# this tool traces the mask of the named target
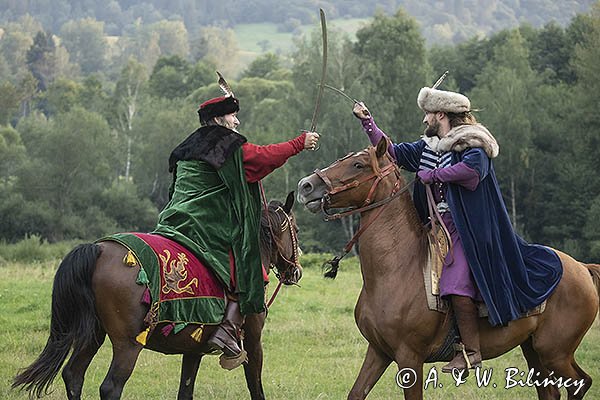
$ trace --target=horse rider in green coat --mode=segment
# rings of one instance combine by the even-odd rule
[[[248,143],[246,138],[237,131],[239,101],[231,94],[211,99],[201,104],[198,111],[201,126],[174,149],[169,157],[169,169],[174,178],[169,192],[170,200],[160,214],[155,233],[172,239],[188,248],[214,273],[228,293],[222,322],[208,341],[209,345],[222,351],[226,358],[240,360],[235,366],[240,365],[247,356],[239,344],[239,334],[245,315],[265,312],[264,290],[266,274],[261,262],[259,243],[259,230],[261,210],[260,180],[302,150],[315,148],[320,134],[313,132],[304,132],[291,141],[263,146]]]

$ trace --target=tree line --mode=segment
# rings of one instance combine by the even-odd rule
[[[575,14],[588,11],[594,0],[545,0],[527,1],[505,0],[454,0],[448,1],[426,0],[321,0],[317,2],[308,2],[304,0],[288,0],[284,2],[276,0],[193,0],[166,1],[162,0],[113,0],[102,2],[91,0],[72,1],[68,0],[0,0],[0,22],[10,22],[27,15],[35,16],[49,32],[59,32],[68,21],[90,18],[102,22],[108,35],[123,36],[136,29],[140,22],[151,24],[166,20],[182,23],[190,34],[195,35],[200,27],[211,25],[229,29],[237,24],[270,22],[277,24],[280,31],[293,32],[300,25],[310,24],[316,17],[315,7],[322,7],[330,18],[362,18],[373,15],[377,10],[392,15],[401,6],[411,15],[415,16],[423,28],[422,32],[429,41],[459,42],[476,35],[488,34],[502,29],[516,26],[523,21],[530,21],[535,26],[541,26],[548,21],[555,21],[565,26]]]
[[[587,260],[600,260],[600,177],[595,174],[599,136],[597,119],[600,23],[600,9],[597,5],[590,13],[576,15],[565,28],[553,22],[538,28],[528,25],[502,31],[486,38],[474,37],[458,44],[428,47],[415,19],[401,9],[393,15],[377,14],[352,39],[341,32],[329,31],[329,61],[326,82],[365,102],[381,128],[396,142],[417,140],[423,129],[415,97],[422,86],[430,86],[445,69],[451,71],[442,88],[469,95],[478,119],[488,127],[500,143],[500,156],[494,161],[509,213],[519,233],[529,240],[550,245]],[[30,19],[11,25],[0,41],[0,53],[7,62],[0,70],[0,166],[0,239],[11,243],[34,234],[51,241],[74,238],[93,239],[115,231],[136,230],[147,231],[153,229],[158,211],[166,204],[171,177],[167,163],[169,151],[198,126],[196,108],[203,100],[220,94],[214,71],[227,65],[227,58],[213,60],[207,55],[195,59],[175,54],[159,56],[150,69],[142,58],[145,47],[134,50],[116,74],[84,73],[82,64],[74,65],[80,74],[64,73],[59,50],[68,40],[57,42]],[[297,41],[295,51],[288,57],[268,53],[257,58],[237,79],[228,79],[241,103],[240,130],[253,142],[261,144],[290,140],[309,126],[321,70],[321,39],[319,29]],[[351,114],[352,103],[341,96],[326,91],[317,129],[322,133],[321,150],[296,156],[264,181],[267,197],[283,199],[302,177],[344,155],[369,145],[358,122]],[[327,223],[297,207],[302,246],[308,251],[337,251],[355,229],[356,220],[348,219]],[[29,45],[25,51],[14,45],[18,38]]]

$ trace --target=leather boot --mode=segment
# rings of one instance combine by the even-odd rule
[[[239,303],[235,301],[229,301],[226,308],[224,317],[221,323],[207,342],[209,346],[215,349],[221,350],[226,357],[231,358],[239,357],[243,351],[239,345],[239,335],[244,319],[240,312]]]
[[[474,369],[482,366],[482,356],[480,350],[478,318],[478,311],[475,302],[469,297],[453,295],[451,301],[462,342],[464,346],[464,351],[458,352],[450,363],[442,367],[442,372],[450,373],[455,369],[461,370]],[[467,359],[468,357],[469,365],[467,365]]]

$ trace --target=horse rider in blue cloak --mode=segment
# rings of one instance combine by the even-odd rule
[[[513,230],[494,170],[493,159],[499,155],[499,145],[494,137],[485,126],[477,122],[471,111],[470,99],[459,93],[423,87],[418,94],[417,104],[425,114],[423,120],[425,127],[423,136],[415,142],[392,143],[389,139],[389,153],[402,168],[416,173],[413,200],[422,222],[426,225],[430,220],[425,185],[430,187],[437,212],[449,233],[452,251],[444,259],[440,281],[440,295],[451,303],[464,348],[441,371],[448,372],[481,366],[482,357],[480,351],[477,302],[483,301],[487,307],[489,323],[493,326],[505,326],[511,321],[522,317],[549,297],[562,277],[562,265],[556,253],[547,247],[527,243]],[[361,121],[364,131],[375,146],[385,134],[377,125],[364,103],[357,101],[352,111]]]

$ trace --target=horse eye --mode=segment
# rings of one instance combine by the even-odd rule
[[[364,167],[364,165],[358,162],[355,162],[354,164],[354,168],[359,169],[365,168]]]

